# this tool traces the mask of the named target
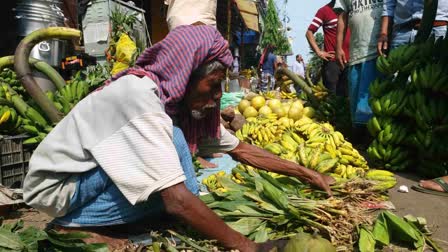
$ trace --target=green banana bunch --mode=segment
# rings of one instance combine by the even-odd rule
[[[370,158],[383,165],[387,169],[395,171],[405,170],[412,162],[410,158],[410,153],[404,148],[397,145],[386,144],[386,145],[381,144],[378,140],[374,140],[368,148],[367,152]]]
[[[22,121],[22,117],[19,115],[15,109],[9,106],[2,105],[1,107],[0,105],[0,131],[4,134],[15,134],[19,133],[19,129],[21,125]]]

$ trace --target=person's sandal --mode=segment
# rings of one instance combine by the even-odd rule
[[[418,185],[413,185],[411,188],[417,191],[424,193],[431,194],[435,195],[448,197],[448,183],[446,182],[441,178],[436,178],[431,180],[436,183],[441,186],[441,187],[444,191],[443,192],[439,191],[436,191],[431,189],[427,189]]]

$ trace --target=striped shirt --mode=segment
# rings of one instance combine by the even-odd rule
[[[314,33],[321,27],[323,28],[324,36],[324,50],[327,52],[335,52],[336,48],[337,19],[338,19],[337,15],[334,11],[330,5],[326,5],[318,10],[316,14],[308,28],[308,29]],[[350,30],[348,29],[344,40],[343,49],[347,58],[349,57]],[[336,60],[335,58],[332,60]]]

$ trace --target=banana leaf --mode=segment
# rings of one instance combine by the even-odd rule
[[[387,225],[391,234],[393,239],[405,242],[416,242],[418,245],[422,239],[421,234],[420,236],[417,230],[416,230],[408,223],[401,218],[397,216],[389,211],[386,211],[382,213],[387,221]],[[417,245],[416,248],[418,248]]]
[[[359,240],[358,244],[359,250],[361,252],[375,252],[375,240],[374,236],[370,230],[363,226],[361,226],[360,229]]]
[[[376,220],[373,231],[373,233],[375,240],[383,245],[389,245],[390,241],[389,231],[387,223],[383,215],[381,213]]]
[[[43,231],[31,226],[24,230],[18,233],[19,236],[21,240],[22,240],[26,247],[26,251],[29,252],[37,252],[38,250],[38,245],[39,241],[45,240],[49,237],[46,235],[48,234]]]
[[[0,250],[3,251],[13,250],[14,251],[23,251],[25,248],[25,244],[19,239],[21,238],[14,233],[13,233],[9,230],[2,227],[0,229]]]
[[[250,238],[256,242],[259,243],[265,242],[269,239],[269,235],[266,226],[266,222],[264,222],[256,229],[257,230],[248,237]]]
[[[218,176],[217,179],[220,184],[226,189],[230,191],[242,191],[246,190],[246,187],[240,185],[231,180],[229,177],[225,176]]]
[[[232,212],[236,210],[241,206],[256,206],[256,204],[252,202],[245,200],[243,201],[216,201],[207,205],[209,208],[214,209],[219,209],[226,210]]]
[[[243,218],[235,222],[229,222],[227,223],[231,228],[240,233],[247,236],[248,235],[252,233],[260,226],[263,221],[264,220],[262,220],[258,218]]]

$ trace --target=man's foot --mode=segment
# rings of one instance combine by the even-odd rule
[[[197,159],[203,168],[216,168],[217,166],[217,165],[208,161],[201,157],[197,157]]]
[[[441,192],[445,192],[444,188],[439,184],[435,182],[432,180],[421,180],[419,183],[419,185],[423,188],[430,190],[438,191]],[[448,176],[444,176],[440,178],[448,184]]]
[[[198,156],[197,159],[200,163],[202,167],[207,168],[214,168],[218,167],[217,165],[208,161],[203,158]],[[214,153],[209,157],[216,158],[221,157],[224,155],[220,153]]]

